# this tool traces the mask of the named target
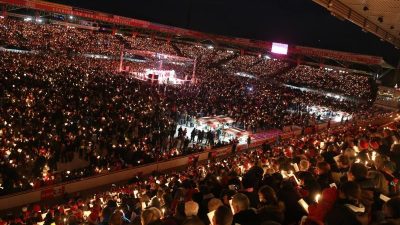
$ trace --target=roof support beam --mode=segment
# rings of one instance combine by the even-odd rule
[[[365,16],[362,15],[353,10],[351,7],[343,3],[339,0],[311,0],[318,4],[330,11],[332,15],[342,19],[346,19],[358,26],[362,28],[363,30],[368,31],[372,33],[378,37],[392,44],[397,47],[400,47],[400,38],[398,38],[398,34],[394,34],[392,33],[380,24],[372,21]],[[392,34],[388,36],[386,33]]]

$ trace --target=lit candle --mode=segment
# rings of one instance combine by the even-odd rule
[[[376,152],[374,151],[373,150],[371,159],[374,161],[375,161],[376,157]]]
[[[318,203],[319,203],[319,202],[321,195],[319,194],[318,193],[315,197],[315,202]]]
[[[165,215],[165,208],[163,208],[161,209],[162,213],[163,218]]]

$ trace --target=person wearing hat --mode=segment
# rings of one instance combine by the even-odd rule
[[[91,212],[88,218],[87,219],[88,223],[92,225],[100,223],[99,222],[101,210],[101,207],[99,205],[95,205],[91,211]]]
[[[367,220],[368,220],[365,208],[360,202],[361,194],[361,190],[360,185],[353,181],[349,181],[342,184],[340,188],[338,198],[336,202],[331,209],[327,214],[324,221],[326,225],[364,225],[368,224]]]
[[[24,220],[27,220],[30,216],[31,213],[28,209],[28,207],[23,207],[22,210],[22,215]]]

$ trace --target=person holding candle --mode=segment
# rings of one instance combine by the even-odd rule
[[[285,207],[283,203],[284,202],[279,201],[274,190],[269,186],[265,185],[260,188],[258,192],[260,203],[258,207],[257,208],[257,214],[259,217],[261,221],[274,221],[279,223],[283,223],[284,221],[284,211]]]

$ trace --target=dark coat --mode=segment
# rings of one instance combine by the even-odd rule
[[[345,205],[347,202],[344,200],[338,200],[337,202],[332,209],[327,215],[325,218],[325,224],[328,225],[361,225],[361,224],[357,219],[357,217],[355,213],[347,207]]]
[[[241,211],[233,216],[233,225],[237,224],[244,225],[259,225],[260,223],[258,216],[254,210],[250,209],[242,211]]]
[[[279,223],[283,223],[284,221],[284,212],[282,207],[275,205],[267,205],[263,206],[257,210],[257,214],[260,221],[262,223],[266,221],[274,221]]]

